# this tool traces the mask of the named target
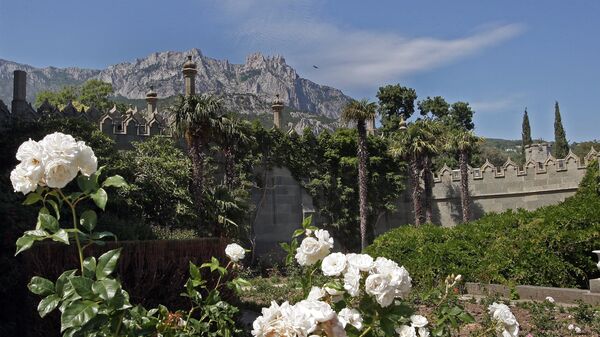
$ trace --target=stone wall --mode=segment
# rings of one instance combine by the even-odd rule
[[[474,219],[481,217],[486,212],[502,212],[509,209],[519,209],[533,210],[540,207],[559,203],[568,197],[574,195],[585,173],[588,164],[599,157],[599,153],[593,148],[585,158],[579,158],[571,152],[565,159],[556,159],[551,156],[543,162],[530,160],[523,168],[509,160],[501,167],[496,167],[488,162],[478,168],[469,168],[469,187],[473,202],[472,211]],[[454,226],[462,221],[460,198],[460,171],[444,167],[434,176],[433,203],[434,222],[443,226]],[[381,233],[400,225],[414,222],[410,197],[406,193],[399,202],[397,212],[386,217],[376,227],[376,232]]]

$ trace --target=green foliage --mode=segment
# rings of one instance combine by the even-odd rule
[[[587,279],[598,277],[591,251],[600,245],[600,198],[597,193],[598,164],[594,162],[589,167],[576,195],[555,206],[547,206],[534,211],[510,210],[500,214],[489,214],[476,221],[459,225],[453,228],[445,228],[429,225],[418,228],[405,226],[392,230],[377,238],[366,251],[375,256],[385,256],[403,264],[420,287],[427,287],[437,283],[439,275],[460,274],[468,281],[487,283],[518,284],[564,287],[587,287]]]
[[[35,103],[34,102],[35,107],[41,106],[43,102],[47,100],[51,104],[59,108],[60,109],[64,108],[69,101],[77,101],[79,96],[79,89],[74,86],[63,86],[60,90],[56,92],[45,90],[37,93]]]
[[[559,105],[558,102],[555,102],[555,116],[554,127],[555,141],[553,147],[553,153],[555,158],[564,158],[568,155],[569,151],[569,146],[566,138],[566,134],[562,123]]]
[[[407,120],[412,116],[415,110],[414,103],[417,98],[417,95],[415,90],[411,88],[401,86],[399,83],[395,85],[388,85],[379,88],[377,95],[379,101],[380,113],[382,117],[383,131],[385,133],[392,132],[398,130],[400,120],[402,119]]]
[[[141,142],[134,142],[131,150],[121,151],[113,162],[113,167],[112,171],[117,172],[130,182],[129,187],[122,192],[121,197],[127,201],[129,208],[142,215],[149,224],[177,228],[192,227],[196,218],[189,188],[191,181],[191,163],[189,159],[171,138],[156,136]]]
[[[525,146],[530,145],[532,144],[531,131],[527,109],[525,109],[523,117],[522,128],[522,140],[521,147],[523,159],[525,156]]]
[[[109,96],[113,94],[113,88],[111,84],[96,79],[92,79],[87,81],[81,86],[80,93],[78,100],[83,104],[89,107],[93,106],[102,112],[111,108],[113,104],[109,99]]]

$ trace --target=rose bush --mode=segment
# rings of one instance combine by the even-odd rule
[[[83,142],[77,142],[72,136],[56,132],[37,142],[30,140],[25,142],[19,147],[16,157],[20,162],[11,173],[11,180],[14,190],[26,194],[25,205],[41,204],[35,229],[25,231],[16,243],[18,254],[30,248],[36,242],[48,239],[69,245],[75,241],[80,264],[79,269],[66,271],[54,281],[38,276],[33,277],[28,285],[29,290],[42,298],[37,308],[40,316],[44,317],[54,310],[60,310],[62,336],[232,336],[241,332],[235,324],[234,317],[240,310],[221,299],[220,292],[225,285],[238,291],[249,283],[239,277],[227,282],[229,271],[244,257],[245,251],[239,245],[233,244],[227,247],[227,254],[231,260],[224,268],[216,258],[198,267],[190,262],[190,277],[186,283],[183,295],[190,300],[191,306],[189,310],[170,311],[162,305],[150,310],[130,303],[128,294],[112,274],[119,260],[121,249],[110,250],[97,258],[93,256],[85,256],[85,249],[93,244],[101,244],[103,239],[115,236],[110,232],[94,232],[97,221],[97,214],[92,205],[104,211],[108,199],[107,188],[127,186],[121,176],[113,176],[101,181],[102,168],[97,168],[97,159],[92,149]],[[202,268],[218,275],[215,286],[209,289],[207,280],[202,277]],[[67,194],[63,189],[76,177],[79,191]],[[65,207],[70,211],[70,221],[61,216]]]

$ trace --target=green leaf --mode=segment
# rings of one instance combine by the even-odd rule
[[[32,205],[42,200],[42,198],[40,194],[36,193],[32,193],[28,194],[25,200],[22,204],[25,205]]]
[[[68,281],[69,278],[73,276],[77,273],[77,272],[76,268],[72,270],[68,270],[62,273],[57,279],[55,288],[56,292],[60,297],[64,297],[64,292],[63,292],[65,285]]]
[[[97,215],[95,211],[91,210],[85,210],[81,215],[80,222],[81,226],[90,232],[94,229],[97,223]]]
[[[79,175],[77,179],[77,183],[81,191],[85,193],[90,193],[96,191],[99,187],[98,183],[97,182],[97,178],[93,177],[97,174],[97,172],[92,175],[88,177],[87,177],[83,175]]]
[[[298,229],[296,230],[295,230],[292,236],[294,238],[298,237],[304,234],[305,232],[305,230],[303,229]]]
[[[107,301],[113,298],[121,286],[117,280],[109,279],[103,279],[105,280],[100,280],[93,283],[92,288],[93,292],[101,298]]]
[[[49,280],[38,276],[34,276],[31,280],[28,285],[28,289],[34,294],[42,296],[46,296],[54,293],[54,284]]]
[[[28,249],[33,245],[34,241],[35,241],[33,237],[26,235],[25,235],[17,239],[16,243],[17,251],[16,250],[15,256],[24,251]]]
[[[78,300],[73,302],[68,306],[65,309],[61,316],[61,332],[62,332],[69,328],[74,327],[80,327],[84,325],[96,316],[98,311],[98,304],[92,301],[84,301]]]
[[[51,205],[54,210],[57,219],[60,219],[60,212],[58,204],[53,200],[47,200],[47,202]]]
[[[70,283],[77,295],[78,295],[85,299],[94,299],[94,294],[92,290],[93,280],[82,276],[74,276],[69,279]]]
[[[105,253],[99,257],[97,265],[96,274],[96,279],[100,280],[104,279],[113,272],[120,256],[121,248],[111,250]]]
[[[69,245],[69,237],[68,232],[63,229],[59,229],[56,233],[51,236],[52,240],[58,242],[65,243],[63,244]]]
[[[96,272],[96,267],[97,265],[95,257],[87,257],[83,262],[84,273],[83,273],[85,277],[92,278],[95,276]]]
[[[105,187],[109,187],[111,186],[119,188],[128,186],[127,185],[127,184],[124,179],[124,178],[119,175],[116,175],[109,177],[103,182],[102,186]]]
[[[302,228],[306,229],[311,225],[312,221],[312,215],[309,215],[309,216],[303,219],[302,224]]]
[[[40,301],[37,308],[39,314],[42,318],[52,311],[57,307],[60,302],[60,298],[59,296],[55,294],[51,294]]]
[[[24,235],[30,236],[34,238],[35,241],[40,240],[42,240],[46,238],[50,235],[47,231],[41,229],[37,229],[35,230],[31,230],[24,232]]]
[[[112,237],[116,240],[117,239],[116,235],[110,232],[104,231],[102,232],[95,232],[90,235],[90,239],[93,240],[98,240],[107,237]]]
[[[106,191],[102,188],[100,188],[90,195],[91,198],[98,207],[103,210],[105,209],[106,204],[108,197]]]
[[[58,221],[54,216],[40,212],[38,216],[38,224],[35,228],[43,229],[47,230],[53,233],[59,230],[59,225]]]
[[[201,275],[199,270],[197,266],[190,261],[189,264],[189,270],[191,278],[198,280],[201,280]]]

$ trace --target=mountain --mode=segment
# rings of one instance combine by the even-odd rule
[[[337,119],[342,108],[351,98],[334,88],[320,85],[300,77],[293,68],[286,63],[284,58],[280,56],[266,57],[259,53],[249,54],[244,64],[233,64],[226,60],[218,60],[204,56],[197,48],[186,52],[174,52],[170,51],[151,54],[147,57],[130,62],[120,63],[101,70],[74,68],[38,68],[0,59],[0,98],[8,104],[12,99],[12,72],[17,69],[25,70],[28,74],[27,99],[34,102],[36,93],[42,90],[57,90],[66,85],[78,85],[89,79],[99,79],[112,84],[117,98],[122,100],[131,99],[143,99],[148,88],[153,85],[160,98],[166,98],[183,93],[183,77],[181,69],[188,55],[192,55],[197,65],[196,87],[197,92],[207,92],[216,94],[222,97],[227,107],[237,112],[258,114],[270,111],[270,102],[278,93],[287,107],[297,112]]]

